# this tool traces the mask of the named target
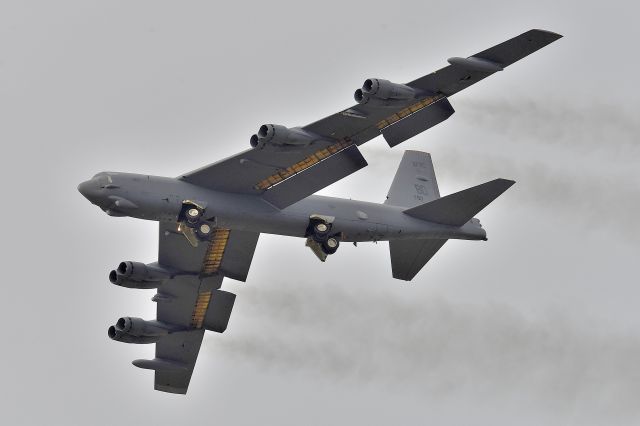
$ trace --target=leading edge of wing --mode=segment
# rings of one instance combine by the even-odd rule
[[[547,30],[532,29],[508,40],[466,58],[449,58],[450,65],[407,83],[407,85],[421,89],[435,92],[450,96],[507,67],[564,36]]]
[[[155,390],[180,394],[186,394],[192,376],[205,330],[221,333],[226,330],[235,300],[235,294],[220,290],[224,277],[245,281],[260,234],[250,232],[215,228],[210,241],[203,241],[194,248],[185,237],[176,231],[176,223],[159,223],[159,241],[158,266],[174,273],[161,282],[153,299],[157,304],[156,323],[160,328],[166,328],[169,332],[157,337],[155,359],[141,359],[133,361],[134,366],[155,371]]]
[[[273,197],[266,194],[280,183],[321,161],[340,152],[351,145],[360,145],[383,133],[389,144],[393,146],[448,118],[454,111],[445,99],[562,37],[558,34],[543,30],[531,30],[467,58],[450,58],[451,65],[411,81],[406,85],[422,90],[415,99],[395,101],[390,105],[357,104],[298,129],[316,136],[317,140],[306,145],[284,146],[268,146],[245,150],[233,156],[182,175],[179,179],[200,186],[219,191]],[[426,110],[435,110],[435,117],[417,117]],[[426,120],[430,125],[421,124],[421,120]],[[336,181],[327,181],[325,186]]]

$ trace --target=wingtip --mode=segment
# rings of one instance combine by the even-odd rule
[[[516,182],[513,180],[501,178],[499,178],[492,181],[500,187],[502,192],[506,191],[513,186]]]
[[[532,29],[531,31],[537,32],[543,34],[545,34],[552,37],[555,40],[563,37],[564,36],[560,34],[549,30],[537,29]]]
[[[504,185],[509,187],[515,184],[516,182],[516,181],[509,179],[499,178],[494,180],[497,182],[499,182],[504,184]]]

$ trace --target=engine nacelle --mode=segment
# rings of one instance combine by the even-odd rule
[[[170,278],[170,273],[158,266],[154,265],[149,265],[139,262],[124,261],[120,263],[116,270],[112,270],[109,274],[109,279],[111,283],[121,286],[129,288],[149,289],[159,287],[165,279]]]
[[[117,321],[114,327],[118,331],[134,336],[143,337],[163,336],[175,330],[171,326],[157,321],[148,321],[140,318],[132,317],[120,317]]]
[[[139,336],[134,336],[127,333],[123,331],[117,329],[116,326],[110,326],[108,329],[108,335],[110,339],[126,343],[140,344],[144,344],[155,343],[160,340],[161,336],[145,336],[147,337]]]
[[[379,99],[399,99],[406,100],[415,98],[417,94],[417,90],[409,86],[401,84],[393,83],[387,80],[381,79],[369,78],[363,84],[362,89],[363,93],[369,96],[378,98]]]
[[[299,128],[292,128],[290,129],[282,125],[266,124],[260,127],[257,133],[251,136],[250,143],[252,147],[261,149],[267,144],[278,146],[305,146],[321,138]]]
[[[365,80],[361,89],[357,89],[354,95],[355,100],[360,104],[370,104],[380,106],[393,106],[398,104],[399,102],[413,99],[419,94],[418,90],[409,86],[401,84],[393,83],[387,80],[372,78]]]

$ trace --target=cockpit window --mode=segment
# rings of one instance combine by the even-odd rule
[[[97,173],[93,178],[93,180],[95,180],[99,187],[103,189],[109,185],[112,184],[113,181],[111,177],[104,173]]]
[[[117,173],[102,172],[95,175],[93,179],[98,185],[102,189],[115,189],[120,187],[114,183],[113,175],[114,177]]]

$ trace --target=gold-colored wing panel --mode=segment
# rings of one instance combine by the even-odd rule
[[[445,96],[441,94],[431,96],[423,99],[418,102],[411,105],[378,122],[376,125],[379,130],[380,130],[391,125],[405,117],[431,105]]]
[[[203,260],[203,263],[201,272],[204,276],[218,272],[229,237],[230,230],[220,228],[216,228],[213,232],[212,237]]]
[[[201,275],[205,276],[217,273],[221,265],[227,243],[229,239],[230,229],[216,228],[213,232],[211,241],[209,243],[206,253],[204,257],[201,271]],[[208,291],[199,292],[192,315],[191,326],[195,328],[202,328],[203,323],[211,298],[212,293],[209,289]]]
[[[207,291],[199,293],[196,302],[192,316],[191,326],[198,329],[202,327],[207,310],[211,299],[212,291]]]
[[[346,138],[337,143],[315,152],[302,160],[284,169],[278,170],[276,173],[269,176],[255,185],[254,188],[260,190],[266,190],[286,179],[305,170],[323,160],[333,155],[338,153],[352,145],[354,143],[348,138]]]

